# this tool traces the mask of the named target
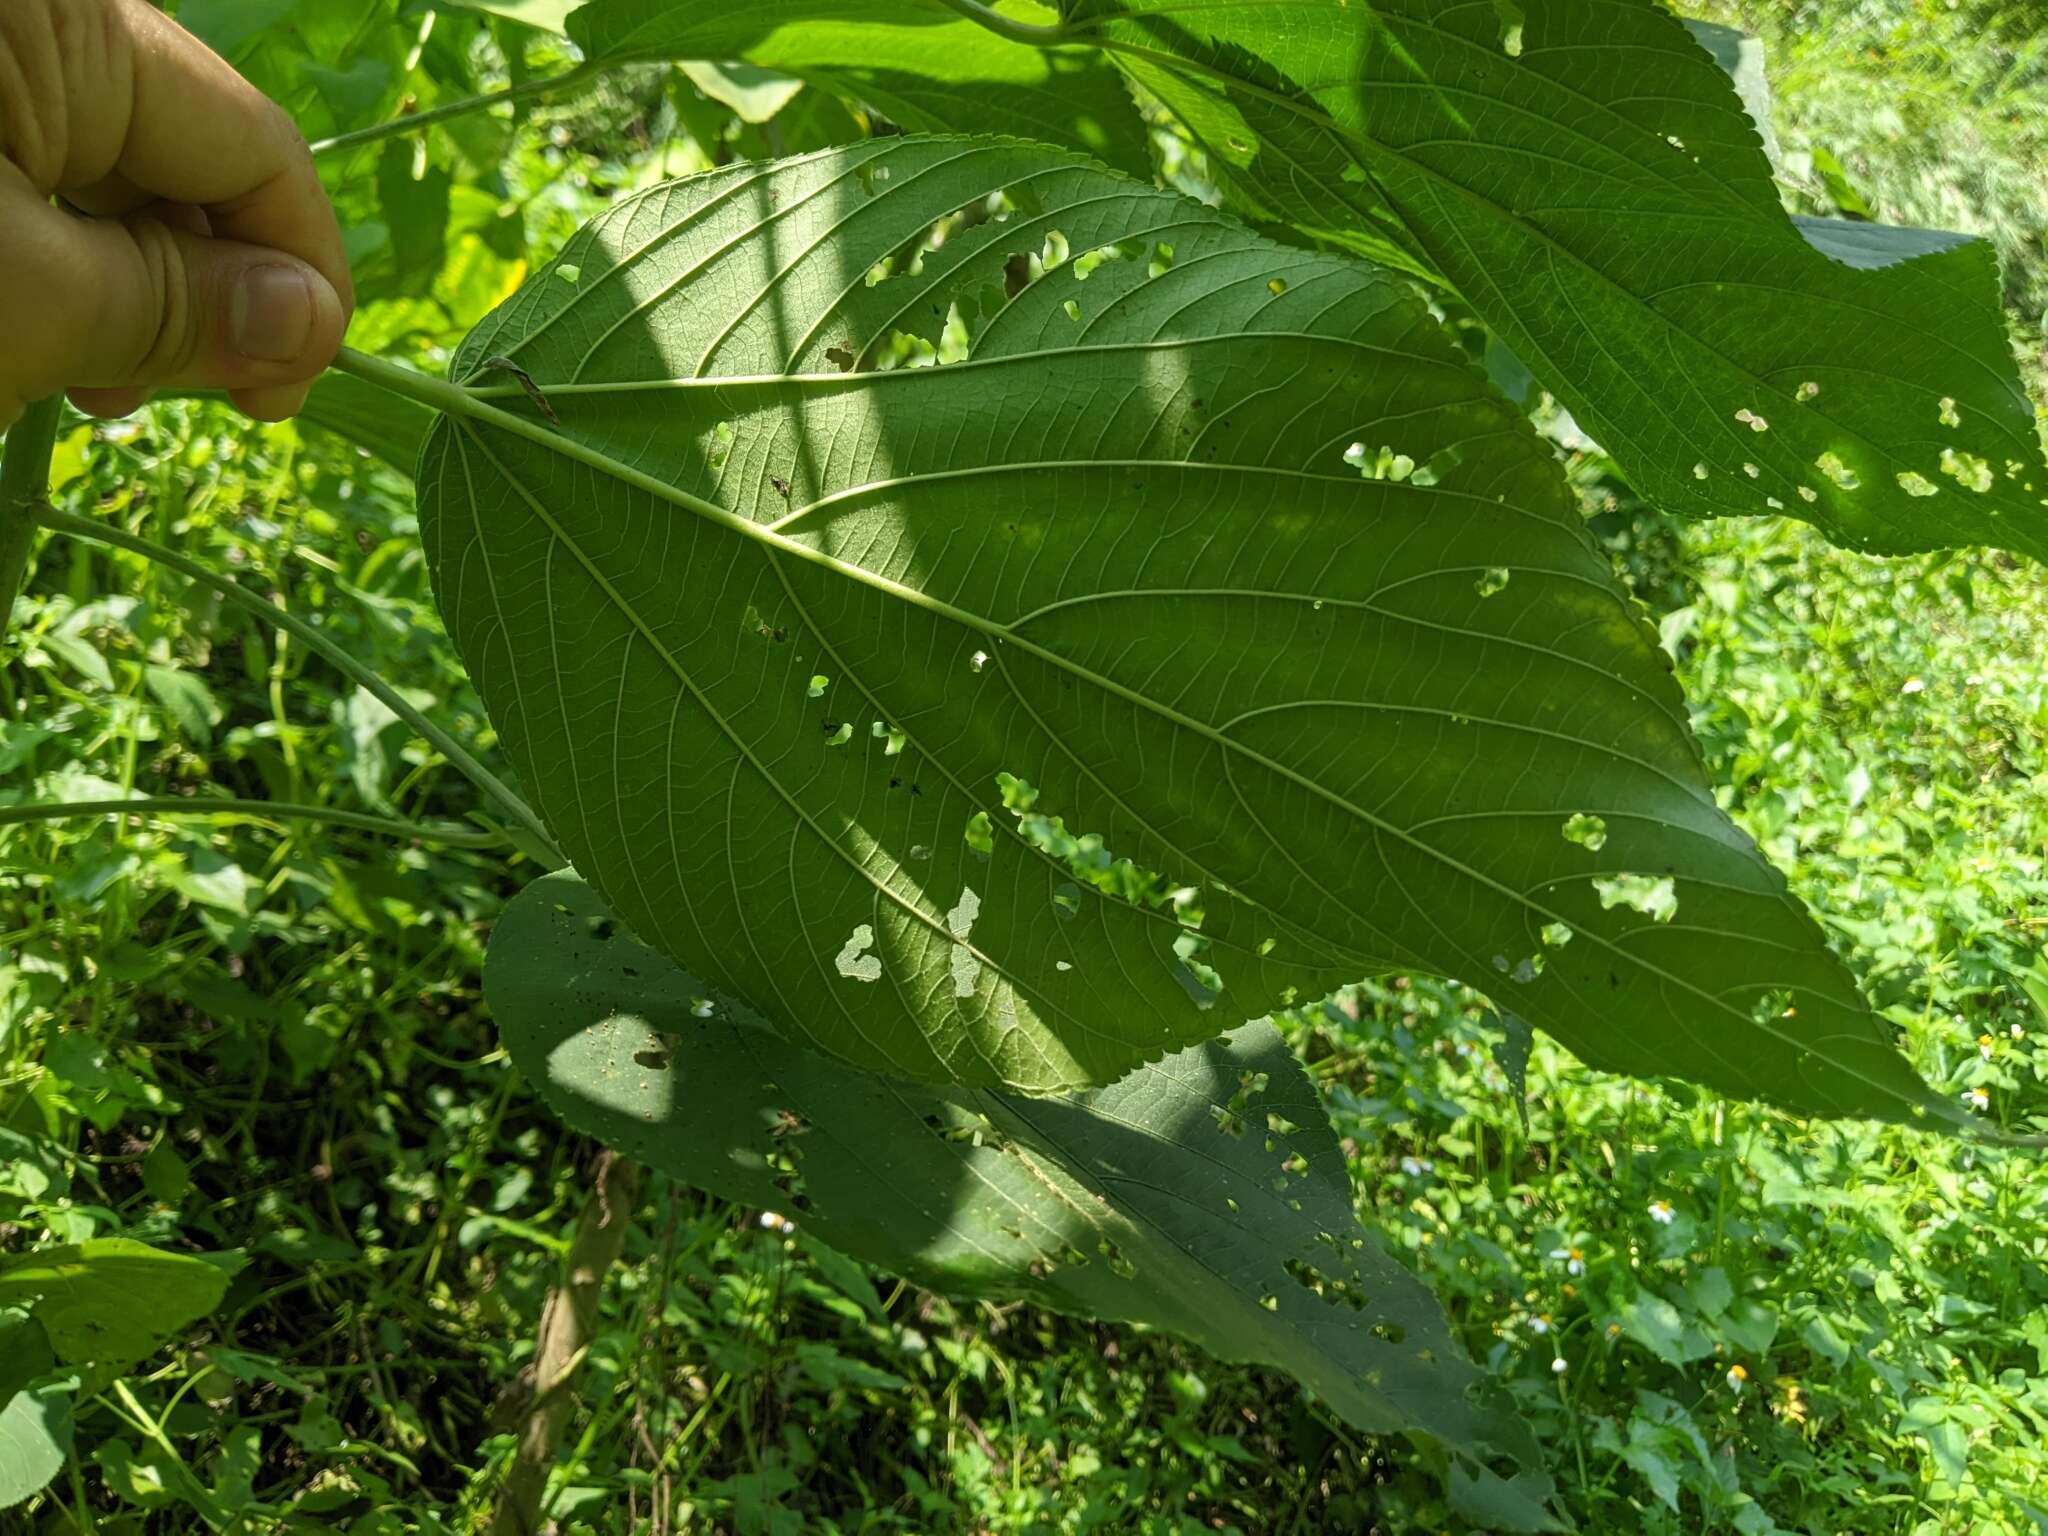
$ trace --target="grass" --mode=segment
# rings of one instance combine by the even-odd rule
[[[556,1127],[506,1065],[478,998],[482,938],[531,866],[504,852],[423,847],[346,828],[202,817],[0,826],[0,1250],[121,1233],[173,1248],[246,1254],[221,1307],[125,1378],[81,1383],[77,1459],[45,1499],[0,1516],[0,1533],[476,1530],[510,1449],[540,1308],[590,1183],[594,1149]],[[2020,1536],[2048,1522],[2048,1187],[2038,1157],[1862,1125],[1812,1125],[1684,1089],[1604,1077],[1539,1043],[1523,1126],[1490,1015],[1465,991],[1403,977],[1350,991],[1293,1023],[1350,1147],[1361,1205],[1386,1242],[1435,1285],[1476,1357],[1509,1382],[1544,1439],[1573,1514],[1589,1532]],[[1416,1449],[1357,1437],[1275,1375],[1216,1364],[1159,1335],[927,1295],[838,1257],[780,1219],[652,1181],[605,1302],[552,1512],[566,1532],[1456,1532]],[[1664,629],[1728,800],[1851,956],[1929,1079],[2014,1129],[2048,1113],[2048,588],[2037,569],[1979,554],[1883,563],[1830,550],[1795,524],[1668,525],[1585,458],[1574,464],[1600,531]],[[318,659],[123,553],[50,544],[17,621],[25,643],[0,680],[0,802],[226,793],[427,820],[459,820],[476,802],[467,784]],[[129,426],[65,429],[61,503],[174,543],[312,618],[489,757],[491,732],[435,624],[402,479],[308,432],[246,428],[210,405],[172,404]],[[2000,8],[1884,4],[1755,8],[1778,57],[1786,148],[1827,147],[1887,217],[1984,228],[2005,248],[2020,320],[2045,309],[2039,45]],[[638,163],[549,144],[515,169],[537,242],[560,237],[598,185],[631,185]],[[459,247],[431,303],[376,306],[362,340],[446,335],[518,276]],[[608,144],[636,102],[580,102],[561,137]]]

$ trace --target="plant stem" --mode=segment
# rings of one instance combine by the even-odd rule
[[[391,836],[439,842],[454,847],[487,848],[503,846],[504,836],[479,828],[419,823],[303,803],[230,798],[194,797],[145,797],[20,805],[0,808],[0,826],[101,815],[137,815],[161,818],[231,815],[271,821],[296,819],[325,823]]]
[[[534,1370],[534,1393],[519,1431],[518,1446],[488,1532],[490,1536],[533,1536],[540,1530],[546,1490],[573,1406],[571,1389],[597,1329],[599,1295],[608,1273],[619,1259],[638,1198],[640,1170],[631,1160],[605,1148],[599,1153],[596,1186],[583,1211],[562,1278],[548,1291],[539,1325]]]
[[[434,723],[392,686],[348,653],[344,647],[303,619],[263,599],[227,577],[179,553],[116,527],[44,507],[36,519],[52,531],[121,548],[170,568],[291,633],[387,706],[506,812],[550,857],[562,858],[538,816],[517,792],[495,775],[447,731]]]
[[[1043,26],[1020,22],[1002,15],[977,0],[940,0],[946,7],[975,22],[1004,39],[1030,46],[1053,46],[1070,41],[1072,35],[1065,25]]]
[[[315,157],[422,130],[432,124],[544,93],[572,88],[602,73],[605,65],[588,61],[559,74],[529,79],[495,91],[463,98],[432,108],[315,142],[310,148]]]
[[[110,1389],[136,1430],[162,1454],[172,1471],[174,1483],[183,1485],[175,1489],[214,1529],[222,1529],[232,1522],[234,1516],[208,1489],[192,1471],[159,1422],[151,1416],[134,1394],[126,1379],[116,1379]]]
[[[39,510],[47,505],[49,468],[61,412],[62,397],[53,396],[31,403],[7,435],[4,457],[0,457],[0,638],[4,636],[24,574]]]
[[[352,375],[366,382],[446,414],[471,416],[478,415],[480,402],[464,387],[412,368],[401,366],[343,346],[332,365],[335,371]]]

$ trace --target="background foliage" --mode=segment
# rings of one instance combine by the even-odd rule
[[[76,1457],[49,1493],[0,1517],[22,1531],[470,1529],[507,1454],[537,1309],[589,1183],[590,1145],[563,1131],[508,1068],[478,997],[482,936],[519,882],[496,853],[423,849],[334,828],[134,818],[0,829],[0,1268],[32,1248],[127,1238],[217,1262],[219,1302],[200,1299],[134,1362],[104,1344],[76,1391]],[[1499,1029],[1456,989],[1402,980],[1352,991],[1290,1024],[1345,1136],[1363,1216],[1441,1294],[1472,1353],[1522,1401],[1585,1528],[1670,1532],[2032,1532],[2048,1519],[2048,1183],[2037,1158],[1859,1125],[1815,1127],[1689,1091],[1602,1077],[1539,1044],[1524,1124],[1498,1062]],[[593,1351],[556,1516],[607,1532],[659,1508],[669,1530],[1247,1531],[1455,1529],[1408,1449],[1360,1440],[1276,1375],[1220,1366],[1165,1338],[1008,1307],[949,1304],[839,1258],[782,1213],[732,1206],[653,1180]],[[1676,655],[1716,781],[1866,977],[1930,1082],[2005,1126],[2048,1111],[2036,1047],[2048,1034],[2048,599],[2037,568],[1994,555],[1867,560],[1783,522],[1673,525],[1639,504],[1580,443],[1572,467],[1587,508]],[[128,556],[71,544],[47,549],[18,615],[19,659],[0,679],[0,801],[228,791],[414,817],[459,816],[473,792],[374,704],[300,649]],[[2008,295],[2037,369],[2048,297],[2048,47],[2016,5],[1835,1],[1719,9],[1769,42],[1788,168],[1808,212],[1852,211],[1987,233],[2007,257]],[[474,118],[334,162],[367,298],[353,341],[433,358],[610,197],[729,157],[804,149],[804,96],[757,122],[732,82],[648,66],[494,123]],[[309,429],[251,429],[209,403],[179,402],[111,427],[70,422],[59,450],[60,503],[151,532],[305,613],[487,750],[489,727],[436,628],[403,477]],[[181,13],[290,104],[313,136],[562,66],[543,36],[454,7],[299,4],[293,48],[269,48],[271,10],[188,0]]]

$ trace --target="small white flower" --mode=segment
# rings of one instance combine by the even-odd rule
[[[1990,1107],[1990,1099],[1987,1091],[1980,1087],[1967,1090],[1964,1096],[1965,1103],[1971,1108],[1980,1112],[1988,1111]]]
[[[2026,1033],[2022,1025],[2016,1022],[2009,1026],[2010,1038],[2016,1041],[2024,1040]]]
[[[1428,1159],[1411,1156],[1402,1156],[1400,1165],[1404,1173],[1411,1177],[1418,1177],[1433,1171],[1433,1163]]]
[[[1739,1363],[1730,1367],[1726,1374],[1725,1379],[1731,1392],[1739,1396],[1749,1378],[1749,1372]]]
[[[1662,1200],[1651,1201],[1648,1207],[1648,1214],[1657,1224],[1670,1225],[1675,1221],[1675,1210],[1671,1205]]]
[[[1549,1257],[1555,1260],[1563,1261],[1569,1274],[1575,1277],[1583,1276],[1586,1267],[1582,1250],[1575,1246],[1551,1250]]]
[[[1901,692],[1910,695],[1924,691],[1927,685],[1924,680],[1917,677],[1911,677],[1902,685]]]
[[[1992,1059],[1994,1046],[1994,1037],[1987,1032],[1979,1036],[1977,1042],[1981,1058],[1987,1062]]]
[[[1553,1374],[1561,1376],[1569,1370],[1568,1362],[1561,1356],[1553,1359],[1551,1366]]]
[[[777,1231],[784,1235],[792,1234],[795,1230],[794,1223],[778,1213],[771,1211],[762,1211],[758,1218],[758,1226],[764,1230]]]
[[[1539,1314],[1531,1317],[1528,1321],[1528,1325],[1531,1330],[1539,1335],[1547,1335],[1551,1328],[1551,1318],[1546,1314]]]

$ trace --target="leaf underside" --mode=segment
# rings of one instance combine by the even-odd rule
[[[1681,1076],[1811,1111],[1903,1116],[1930,1102],[1782,879],[1714,804],[1665,655],[1581,529],[1563,478],[1529,428],[1445,339],[1406,285],[1354,262],[1265,243],[1212,210],[1030,145],[901,138],[658,188],[597,220],[469,338],[454,372],[489,404],[436,426],[420,471],[422,529],[448,625],[546,821],[610,906],[649,941],[823,1051],[913,1078],[1046,1090],[1112,1080],[1135,1065],[1360,975],[1405,968],[1464,978],[1602,1067]],[[1004,801],[1003,773],[1036,787],[1035,809],[1196,896],[1214,997],[1191,985],[1175,916],[1081,888]],[[876,372],[872,363],[951,336],[966,361]],[[562,423],[551,427],[489,357],[525,368]],[[919,246],[935,223],[966,209],[935,250]]]
[[[2048,558],[2048,484],[2035,417],[2013,361],[1992,247],[1960,236],[1786,217],[1759,132],[1714,56],[1655,0],[1519,0],[1501,4],[1382,0],[1350,7],[1321,0],[1063,0],[1066,38],[1099,46],[1188,125],[1241,210],[1443,280],[1466,298],[1658,506],[1693,515],[1784,513],[1812,521],[1837,543],[1886,554],[1985,543]]]
[[[898,0],[884,7],[871,0],[750,0],[740,5],[708,5],[667,0],[595,0],[569,17],[568,32],[590,58],[732,59],[799,77],[817,88],[879,110],[903,131],[1005,134],[1085,152],[1117,169],[1147,178],[1152,171],[1147,132],[1120,74],[1104,60],[1084,53],[1049,54],[999,37],[931,0]],[[1054,20],[1044,6],[1010,3],[1001,9],[1028,21]]]
[[[512,903],[494,930],[486,971],[486,995],[513,1060],[560,1118],[649,1166],[726,1198],[788,1214],[820,1240],[948,1295],[1023,1299],[1082,1316],[1143,1323],[1183,1335],[1221,1359],[1284,1368],[1360,1430],[1424,1432],[1455,1452],[1467,1500],[1486,1499],[1493,1529],[1546,1529],[1549,1486],[1534,1439],[1499,1393],[1466,1359],[1429,1292],[1360,1230],[1343,1156],[1304,1068],[1270,1025],[1258,1024],[1163,1059],[1109,1088],[1052,1098],[929,1089],[861,1073],[788,1042],[623,931],[573,873],[539,879]],[[1488,1469],[1497,1457],[1515,1464],[1507,1481]]]

